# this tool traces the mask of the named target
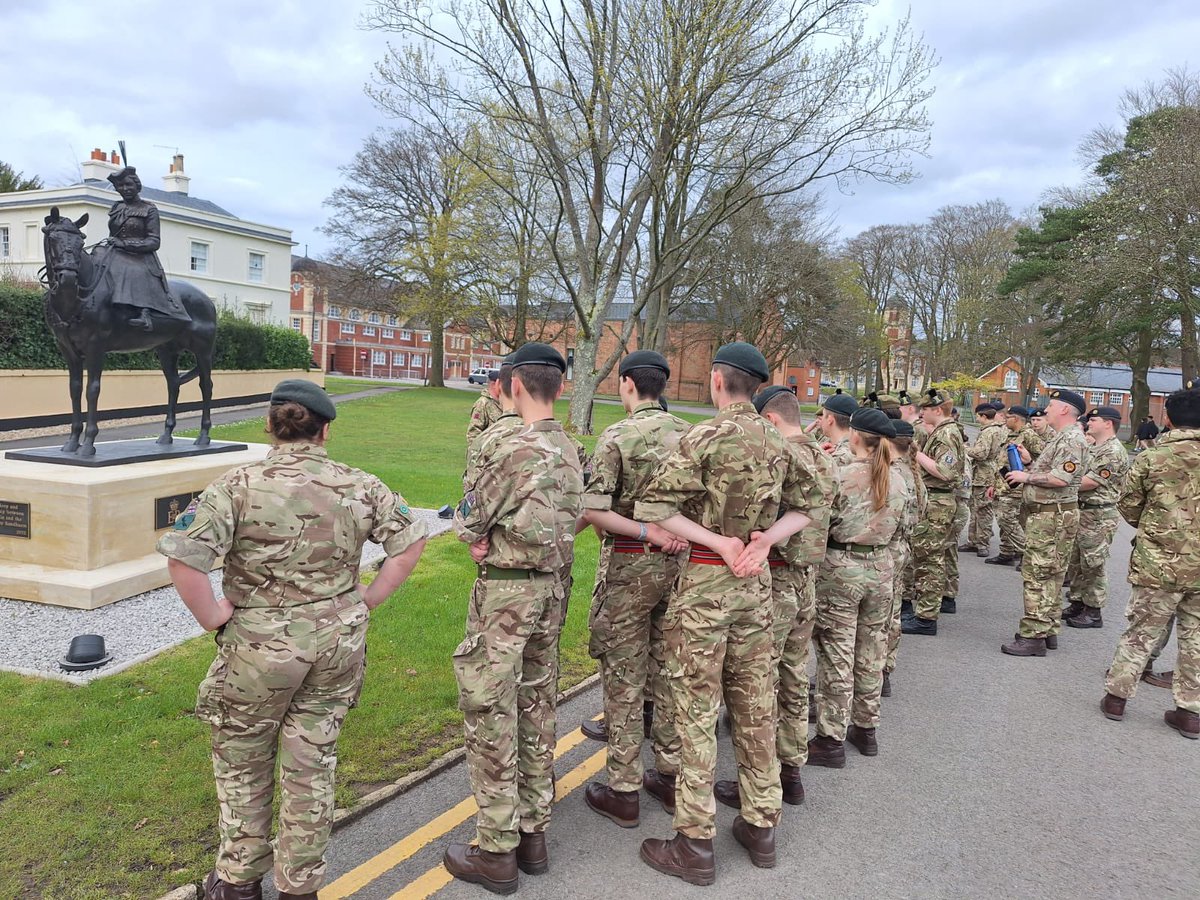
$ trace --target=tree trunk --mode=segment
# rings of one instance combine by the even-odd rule
[[[439,316],[430,321],[430,362],[427,372],[428,385],[434,387],[444,387],[444,325]]]
[[[1181,334],[1180,345],[1181,351],[1182,385],[1200,376],[1200,346],[1198,348],[1196,321],[1191,300],[1192,290],[1189,278],[1185,277],[1181,279],[1180,312]]]
[[[581,434],[591,434],[592,409],[594,394],[603,376],[596,370],[598,340],[589,341],[577,339],[574,357],[572,394],[569,405],[569,415],[568,430]]]
[[[1149,405],[1150,393],[1148,385],[1148,371],[1152,363],[1153,335],[1149,329],[1143,329],[1138,334],[1137,346],[1131,364],[1132,374],[1130,427],[1135,432],[1137,426],[1149,413]]]

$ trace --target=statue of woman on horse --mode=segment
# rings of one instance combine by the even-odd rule
[[[191,321],[179,299],[171,291],[156,252],[161,244],[159,214],[154,204],[139,197],[143,186],[134,167],[128,166],[107,177],[123,199],[113,205],[109,214],[109,238],[98,245],[93,255],[93,261],[100,269],[92,302],[136,309],[138,314],[129,319],[130,325],[147,332],[155,330],[151,314],[174,320]]]

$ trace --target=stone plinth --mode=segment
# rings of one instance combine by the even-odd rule
[[[90,610],[169,583],[165,559],[154,551],[155,541],[197,493],[229,469],[264,457],[269,446],[253,443],[243,450],[197,457],[150,461],[111,467],[88,468],[0,458],[0,596]]]

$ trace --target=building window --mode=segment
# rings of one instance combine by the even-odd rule
[[[1007,392],[1015,392],[1019,390],[1019,376],[1017,372],[1013,370],[1009,370],[1005,372],[1004,381],[1004,390]]]
[[[404,341],[412,341],[412,332],[409,330],[401,330],[400,335],[400,339]]]
[[[811,385],[807,389],[807,396],[811,398],[814,394],[814,389]]]
[[[341,314],[340,307],[331,305],[328,309],[328,317],[335,319],[340,318]]]
[[[381,321],[381,318],[378,313],[372,312],[368,316],[367,321],[371,324],[379,325]]]
[[[1089,393],[1090,403],[1094,406],[1103,405],[1105,401],[1105,393],[1102,391],[1092,391]]]
[[[248,281],[251,283],[263,283],[264,279],[265,265],[265,255],[261,253],[250,252],[248,259]]]
[[[320,321],[314,318],[311,331],[311,342],[315,344],[320,342]]]
[[[266,307],[255,305],[247,305],[247,315],[250,322],[257,325],[262,325],[266,324]]]
[[[302,319],[294,317],[291,320],[291,325],[292,329],[299,332],[303,332],[302,323]]]
[[[343,322],[341,325],[341,334],[346,335],[346,334],[353,335],[356,333],[356,326],[350,323]]]
[[[808,373],[808,377],[810,378],[814,378],[816,374],[815,370],[814,368],[810,368]]]
[[[349,316],[350,320],[356,322],[362,320],[362,314],[360,310],[356,309],[350,309]]]
[[[422,342],[429,343],[431,340],[431,332],[422,332],[421,338]]]
[[[1112,406],[1119,407],[1123,405],[1125,401],[1125,395],[1120,392],[1112,392],[1110,395],[1110,403]]]
[[[393,329],[389,328],[384,328],[382,331],[382,337],[386,339],[393,339],[395,334]]]
[[[390,326],[396,326],[398,323],[396,315],[388,315],[386,324]]]
[[[393,354],[393,364],[396,366],[404,366],[406,362],[406,354],[401,352],[397,352]]]
[[[377,329],[373,326],[369,326],[365,325],[363,328],[363,335],[369,337],[374,337],[377,333]]]
[[[190,271],[200,274],[205,274],[208,272],[209,258],[209,245],[202,243],[193,241],[190,245]]]
[[[1031,401],[1035,403],[1040,402],[1041,396],[1040,388],[1035,388],[1031,396]]]
[[[385,351],[375,350],[372,354],[371,360],[373,365],[386,365],[387,361],[387,355]]]
[[[8,226],[4,226],[0,228],[0,258],[9,258],[11,250],[10,245],[10,232]]]

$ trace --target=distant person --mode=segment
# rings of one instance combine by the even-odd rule
[[[471,408],[470,418],[466,434],[467,452],[467,471],[473,470],[477,451],[478,440],[503,413],[501,402],[500,369],[490,369],[488,373],[486,386]],[[506,357],[505,363],[510,360]]]
[[[357,702],[365,670],[365,642],[370,610],[382,604],[413,570],[424,548],[426,530],[402,498],[374,476],[329,459],[325,446],[337,409],[322,389],[303,380],[283,380],[274,389],[266,423],[275,444],[264,459],[230,470],[192,502],[157,543],[181,598],[204,629],[217,632],[218,654],[199,690],[194,715],[212,726],[212,755],[222,827],[215,868],[204,884],[208,900],[261,897],[261,880],[272,867],[280,900],[316,900],[326,869],[324,858],[335,812],[334,773],[338,736],[347,713]],[[370,586],[358,581],[363,544],[368,540],[382,545],[388,558]],[[271,841],[276,759],[280,761],[280,828]],[[208,573],[224,556],[223,597],[215,600]]]
[[[1148,449],[1153,445],[1156,438],[1158,438],[1160,431],[1152,416],[1146,416],[1138,427],[1136,434],[1137,442],[1137,450],[1143,450]]]

